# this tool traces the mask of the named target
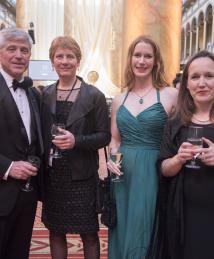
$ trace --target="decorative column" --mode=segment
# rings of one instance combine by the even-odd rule
[[[213,47],[214,45],[214,12],[213,10],[212,17],[212,32],[211,41]]]
[[[126,0],[124,8],[123,39],[123,67],[126,62],[127,51],[130,44],[138,35],[144,34],[151,35],[152,38],[159,44],[164,61],[167,79],[170,83],[173,80],[176,74],[180,69],[180,53],[181,31],[182,1],[178,0],[149,0],[145,1],[139,0]]]
[[[204,18],[204,24],[203,37],[203,49],[207,48],[206,47],[206,43],[207,29],[207,20],[208,19]]]
[[[16,0],[16,26],[23,29],[26,29],[26,0]]]
[[[187,33],[185,29],[184,36],[184,62],[186,60],[187,56]]]
[[[199,46],[199,24],[197,24],[196,31],[196,52],[198,52]]]
[[[190,30],[190,39],[189,52],[189,56],[193,55],[192,54],[192,38],[193,32],[194,31]]]

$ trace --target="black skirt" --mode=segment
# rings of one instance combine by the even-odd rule
[[[52,231],[56,233],[64,233],[62,234],[71,233],[88,234],[97,232],[99,230],[98,217],[95,206],[96,202],[96,177],[81,181],[72,181],[71,179],[69,170],[62,170],[62,171],[50,169],[48,172],[48,178],[46,182],[46,195],[43,204],[42,217],[42,221],[47,228]]]

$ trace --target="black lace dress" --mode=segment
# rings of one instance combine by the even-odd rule
[[[93,177],[89,179],[80,181],[72,181],[72,164],[69,163],[69,159],[70,151],[65,151],[61,153],[63,157],[59,159],[53,159],[53,165],[48,174],[48,180],[46,183],[46,198],[43,206],[42,219],[45,226],[50,230],[56,233],[73,233],[88,234],[97,232],[99,228],[97,214],[95,210],[96,178]],[[56,118],[59,123],[65,123],[73,103],[70,99],[68,101],[60,100],[60,94],[56,104]]]

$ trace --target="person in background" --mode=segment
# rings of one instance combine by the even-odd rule
[[[38,91],[41,96],[45,87],[44,85],[37,85],[39,86],[35,86],[36,90]]]
[[[167,258],[174,259],[210,259],[214,258],[214,252],[213,247],[214,239],[213,235],[214,229],[214,190],[213,186],[214,180],[214,80],[214,55],[208,51],[204,50],[190,57],[184,69],[178,100],[178,103],[175,115],[169,121],[165,130],[161,147],[161,154],[158,162],[161,175],[160,182],[159,202],[156,216],[157,220],[154,232],[161,235],[155,235],[148,259],[163,259]],[[196,139],[199,143],[194,144],[191,140],[195,136],[190,134],[192,129],[202,131],[202,135]]]
[[[180,89],[180,85],[182,74],[181,73],[177,73],[176,76],[176,77],[173,81],[173,85],[178,91]]]
[[[112,153],[120,151],[123,155],[121,167],[119,166],[110,159],[107,165],[111,172],[124,179],[120,182],[113,182],[116,201],[117,211],[117,225],[114,230],[109,230],[109,258],[113,259],[124,258],[144,259],[149,243],[152,230],[156,204],[157,187],[158,187],[157,181],[156,162],[159,154],[160,144],[164,127],[168,116],[175,107],[177,98],[177,92],[173,87],[168,87],[164,74],[164,66],[159,47],[150,37],[142,35],[135,39],[131,44],[128,51],[127,61],[125,73],[125,85],[129,90],[121,94],[114,99],[112,105],[111,128],[112,138],[109,146],[110,158]]]
[[[59,79],[56,83],[44,89],[43,93],[42,114],[42,125],[45,149],[46,172],[45,177],[45,199],[43,203],[42,219],[45,225],[50,230],[50,242],[51,254],[53,259],[62,259],[67,258],[67,250],[66,233],[76,233],[80,234],[83,244],[84,255],[86,259],[96,259],[100,258],[100,249],[98,233],[99,228],[98,219],[95,206],[96,202],[96,194],[98,171],[98,150],[109,143],[110,137],[107,107],[105,97],[96,87],[86,84],[76,73],[80,63],[81,57],[81,51],[77,42],[71,37],[66,36],[56,38],[52,41],[49,54],[52,64],[58,75]],[[55,123],[61,123],[61,127],[58,128],[60,135],[52,137],[51,128]],[[54,158],[56,148],[60,151],[62,158]]]
[[[36,211],[36,207],[39,196],[39,181],[40,177],[35,177],[38,173],[38,169],[27,161],[29,155],[37,156],[41,156],[43,152],[43,147],[41,135],[39,111],[39,96],[32,86],[32,80],[28,78],[24,78],[23,74],[28,67],[31,51],[32,41],[28,34],[23,30],[16,28],[8,28],[0,31],[0,61],[1,65],[0,74],[0,168],[0,259],[28,259],[33,225]],[[26,180],[31,176],[31,191],[27,192],[25,188]]]

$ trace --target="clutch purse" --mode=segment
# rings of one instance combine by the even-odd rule
[[[97,213],[101,213],[101,223],[110,228],[111,229],[113,229],[116,225],[117,220],[116,203],[114,196],[113,185],[111,182],[110,170],[106,170],[108,171],[108,175],[102,180],[103,179],[98,179],[97,189],[96,202],[96,207]],[[104,149],[106,162],[107,160],[107,155],[106,146]]]

